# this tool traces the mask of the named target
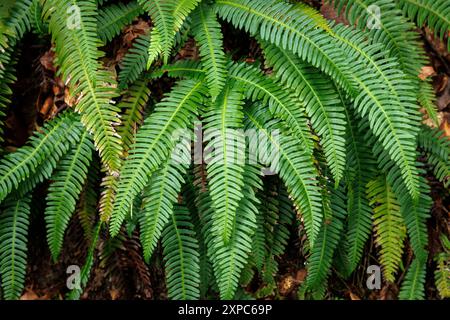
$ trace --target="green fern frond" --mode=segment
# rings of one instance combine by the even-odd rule
[[[52,182],[49,188],[46,199],[47,205],[45,212],[45,218],[47,230],[47,239],[53,259],[57,261],[63,244],[64,236],[67,227],[76,207],[76,203],[81,192],[87,176],[91,160],[94,147],[90,139],[89,134],[85,131],[81,137],[77,146],[72,147],[70,151],[62,158],[58,165],[58,169],[54,173],[51,178]]]
[[[98,242],[100,238],[100,233],[102,229],[103,224],[99,222],[96,226],[94,232],[91,242],[89,246],[85,262],[81,269],[80,278],[80,288],[76,288],[72,290],[68,293],[66,298],[69,300],[78,300],[83,292],[83,288],[85,288],[90,276],[90,274],[94,264],[94,255]]]
[[[97,21],[97,25],[98,35],[103,42],[106,43],[112,40],[116,36],[120,33],[124,26],[128,25],[138,16],[142,13],[142,9],[136,1],[133,1],[126,4],[120,2],[116,4],[112,4],[99,10]]]
[[[436,129],[432,129],[426,126],[422,126],[421,132],[418,137],[418,145],[425,151],[428,158],[427,162],[433,166],[434,172],[439,181],[443,182],[445,187],[448,187],[450,183],[450,140],[446,137],[442,136],[444,135],[442,131]]]
[[[14,58],[5,68],[3,76],[0,80],[0,143],[4,142],[4,118],[6,114],[7,109],[11,102],[12,91],[10,86],[17,80],[15,73],[16,61]],[[11,49],[7,48],[8,54],[11,54]],[[0,64],[0,71],[2,68]]]
[[[246,182],[242,189],[243,196],[240,201],[238,208],[232,222],[232,233],[228,242],[224,244],[222,236],[216,236],[214,230],[215,218],[214,210],[212,210],[212,200],[207,192],[200,195],[199,204],[199,208],[203,214],[204,224],[203,230],[209,255],[211,259],[220,293],[221,298],[226,300],[233,299],[239,284],[241,273],[247,263],[250,251],[252,250],[252,237],[256,229],[256,216],[258,200],[255,196],[255,191],[261,187],[259,167],[246,165],[243,175]]]
[[[265,196],[261,200],[261,206],[265,206],[260,210],[259,215],[263,215],[264,223],[262,232],[266,240],[263,259],[262,280],[267,284],[267,289],[276,284],[275,277],[278,272],[278,260],[285,251],[288,244],[290,233],[289,228],[292,224],[295,217],[295,213],[292,202],[286,189],[279,182],[269,186],[270,180],[264,184]]]
[[[269,78],[264,76],[262,72],[255,68],[244,64],[233,64],[229,70],[229,78],[236,80],[246,89],[245,94],[247,98],[255,102],[260,101],[264,104],[268,104],[271,114],[285,122],[285,126],[301,141],[301,148],[307,152],[312,154],[313,142],[313,138],[306,119],[304,107],[300,102],[293,94],[279,86],[276,82]]]
[[[231,236],[237,208],[242,197],[241,189],[244,184],[243,175],[245,163],[245,137],[243,133],[243,93],[235,86],[227,85],[214,104],[212,102],[205,115],[204,140],[207,143],[206,150],[211,150],[205,156],[205,160],[207,164],[207,173],[209,190],[215,212],[214,225],[214,232],[222,237],[225,244],[227,244]]]
[[[382,59],[378,53],[380,46],[370,44],[364,40],[364,35],[352,29],[341,26],[334,27],[331,34],[315,27],[316,23],[307,15],[298,10],[290,10],[292,6],[286,3],[274,0],[216,0],[218,14],[225,20],[229,21],[234,25],[247,31],[286,50],[292,51],[300,57],[333,78],[333,80],[354,98],[356,109],[361,116],[368,118],[371,127],[381,143],[389,152],[391,158],[399,165],[408,189],[414,198],[418,198],[418,173],[415,164],[416,154],[414,133],[416,129],[410,122],[417,119],[418,111],[414,109],[411,100],[410,83],[399,70],[395,69],[395,61],[388,59]],[[390,95],[379,89],[382,85],[389,88]],[[413,102],[417,97],[413,96]]]
[[[118,128],[118,132],[122,138],[124,151],[126,154],[134,142],[134,138],[139,127],[142,124],[144,111],[150,97],[151,92],[148,86],[149,82],[145,77],[142,77],[134,83],[126,92],[118,106],[123,113],[121,126]]]
[[[103,161],[111,172],[117,171],[120,167],[122,150],[120,137],[115,130],[115,125],[119,122],[118,115],[119,110],[111,101],[116,95],[116,85],[110,72],[103,69],[98,59],[103,55],[98,48],[100,43],[97,37],[97,6],[95,1],[91,0],[82,1],[74,0],[46,0],[44,10],[46,16],[50,16],[49,26],[55,46],[57,58],[64,80],[70,83],[71,92],[72,96],[79,96],[75,109],[81,114],[81,121],[87,129],[93,135],[93,139]]]
[[[154,41],[154,37],[152,37],[152,32],[148,32],[137,37],[134,41],[132,46],[129,50],[125,55],[120,65],[121,69],[119,73],[119,88],[123,89],[127,88],[128,84],[134,82],[146,68],[146,65],[148,60],[148,49],[150,45],[151,41]]]
[[[183,176],[186,172],[186,164],[180,163],[172,159],[159,170],[154,173],[147,186],[144,191],[142,203],[142,215],[140,219],[141,233],[141,239],[144,255],[144,260],[148,263],[160,237],[164,228],[172,217],[174,205],[178,202],[178,195],[184,182]]]
[[[450,242],[446,236],[442,234],[441,240],[443,247],[443,252],[438,253],[434,258],[437,265],[437,267],[434,273],[436,287],[437,287],[439,294],[442,299],[450,298]]]
[[[435,104],[435,94],[434,89],[430,81],[421,81],[419,85],[418,100],[421,106],[425,109],[428,116],[433,122],[436,127],[439,127],[439,124],[437,107]]]
[[[30,209],[31,195],[28,195],[23,198],[19,199],[12,197],[5,201],[0,208],[0,273],[4,299],[9,300],[15,300],[20,298],[24,287],[27,263],[27,255],[28,229],[30,221]]]
[[[424,290],[426,271],[426,263],[421,261],[420,259],[414,259],[409,268],[407,272],[404,280],[401,287],[399,295],[399,300],[423,300],[425,296]]]
[[[314,243],[320,228],[322,218],[321,205],[321,197],[317,183],[314,179],[317,175],[317,171],[310,157],[298,144],[295,138],[284,133],[280,129],[279,123],[267,120],[267,113],[262,106],[258,106],[250,111],[245,112],[247,119],[247,128],[251,128],[255,129],[266,139],[267,143],[272,149],[265,155],[264,164],[270,165],[271,171],[278,173],[288,189],[289,193],[292,197],[295,204],[300,211],[304,219],[309,240],[312,245]]]
[[[0,161],[0,203],[13,190],[18,188],[20,183],[37,172],[39,166],[44,164],[44,162],[49,164],[54,163],[68,151],[70,147],[78,142],[83,131],[83,129],[79,121],[79,117],[69,112],[66,113],[50,122],[46,123],[42,129],[30,138],[28,144],[14,152],[7,155]]]
[[[376,162],[374,158],[370,147],[365,139],[364,134],[368,129],[367,123],[359,124],[354,122],[354,113],[349,106],[345,103],[345,115],[347,119],[347,127],[346,144],[347,154],[346,173],[345,177],[348,195],[347,209],[348,215],[348,222],[345,241],[345,246],[344,250],[348,264],[345,269],[348,274],[354,271],[361,259],[365,243],[369,239],[372,228],[372,210],[370,206],[366,191],[366,186],[369,181],[373,179],[376,172]],[[346,101],[343,97],[341,101]]]
[[[170,0],[138,0],[139,4],[149,13],[160,37],[160,41],[164,64],[167,64],[174,42],[176,32],[178,32],[190,12],[196,7],[200,0],[184,0],[180,1]]]
[[[160,165],[168,158],[173,147],[174,142],[172,136],[176,130],[184,129],[192,127],[193,118],[197,113],[198,106],[202,103],[205,92],[204,87],[200,81],[184,80],[179,82],[165,98],[161,102],[156,105],[155,110],[145,121],[136,136],[135,143],[131,149],[122,169],[119,183],[117,189],[117,195],[110,223],[110,231],[113,236],[117,235],[121,225],[127,214],[136,195],[143,190],[148,181],[148,176],[157,170]]]
[[[226,60],[222,42],[223,36],[221,31],[221,27],[212,8],[212,7],[202,4],[196,8],[192,15],[193,24],[192,29],[195,39],[200,49],[201,60],[203,69],[206,70],[206,78],[210,91],[213,102],[217,98],[225,85],[227,79]]]
[[[372,181],[367,186],[367,192],[370,199],[370,205],[374,207],[374,214],[373,218],[377,244],[380,248],[380,261],[382,266],[385,279],[390,282],[395,281],[394,273],[395,275],[401,261],[406,233],[405,223],[400,212],[400,205],[398,200],[392,190],[385,177],[382,176]]]
[[[308,287],[314,290],[322,285],[322,283],[326,281],[331,267],[333,256],[342,235],[343,227],[344,227],[343,220],[346,215],[345,200],[345,195],[338,189],[331,188],[331,194],[327,194],[330,192],[325,187],[323,193],[323,203],[322,207],[324,219],[322,226],[315,243],[311,249],[311,255],[308,260],[308,275],[306,281]]]
[[[342,178],[344,170],[346,154],[345,143],[345,134],[346,120],[344,114],[344,107],[340,102],[337,92],[331,80],[327,77],[323,75],[316,69],[305,64],[296,56],[273,45],[263,43],[262,45],[266,60],[274,70],[277,76],[286,87],[295,88],[294,91],[304,105],[311,122],[313,128],[321,138],[320,142],[323,147],[326,158],[337,185]]]
[[[440,37],[442,41],[446,33],[447,35],[450,28],[450,8],[446,0],[438,0],[434,1],[422,0],[395,0],[404,13],[420,27],[427,26],[434,31],[435,35]],[[448,47],[450,52],[450,41],[448,41]]]
[[[176,300],[190,300],[199,299],[200,293],[199,287],[200,283],[199,271],[200,271],[199,261],[198,244],[189,213],[187,209],[180,206],[176,206],[172,215],[171,220],[164,231],[162,235],[163,254],[165,263],[166,283],[168,290],[169,298]]]

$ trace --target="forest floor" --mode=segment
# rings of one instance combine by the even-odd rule
[[[42,126],[43,122],[73,104],[65,86],[57,76],[51,49],[35,35],[26,35],[18,68],[18,80],[14,87],[13,108],[8,115],[6,137],[7,145],[12,150],[23,145],[33,131]],[[158,251],[150,267],[143,262],[138,235],[135,233],[128,237],[125,231],[122,235],[124,241],[109,241],[107,233],[102,236],[91,277],[82,299],[167,299],[167,294],[164,285],[164,276]],[[82,235],[82,228],[77,219],[72,222],[66,236],[64,250],[58,263],[52,262],[47,244],[44,219],[33,219],[30,233],[28,273],[25,291],[21,299],[27,300],[48,299],[63,299],[68,290],[66,282],[68,275],[66,271],[68,266],[77,265],[81,266],[84,262],[87,245]],[[425,29],[419,30],[431,64],[423,68],[420,77],[431,79],[436,93],[440,127],[450,138],[450,56],[443,43],[433,37],[432,32]],[[390,299],[396,297],[405,271],[400,269],[399,282],[382,285],[381,290],[367,291],[365,284],[367,266],[378,262],[374,249],[375,243],[372,241],[367,245],[365,258],[350,280],[343,280],[334,273],[331,278],[327,299]],[[291,238],[288,253],[280,259],[280,268],[278,278],[278,289],[267,299],[295,299],[298,286],[304,281],[306,275],[304,255],[302,251],[302,239]],[[428,224],[429,238],[429,270],[435,269],[433,258],[434,254],[442,250],[439,238],[440,233],[450,234],[449,218],[450,202],[449,191],[430,174],[427,178],[431,186],[434,203]],[[141,19],[125,29],[121,36],[106,48],[108,54],[104,62],[111,70],[115,68],[136,37],[151,28],[148,20]],[[232,52],[233,56],[250,61],[263,59],[255,41],[240,32],[224,26],[225,50],[230,52],[230,48],[240,48]],[[178,54],[177,58],[198,57],[198,52],[193,41],[189,41]],[[331,8],[313,0],[312,4],[321,10],[326,17],[345,23]],[[154,97],[157,101],[171,83],[168,79],[154,84],[152,90]],[[438,298],[431,271],[427,276],[426,295],[428,299]],[[34,203],[33,211],[35,215],[41,215],[45,201]],[[413,253],[407,247],[404,257],[404,265],[409,265]],[[258,281],[253,281],[246,290],[253,293],[260,289]],[[41,185],[41,191],[45,194],[46,185]]]

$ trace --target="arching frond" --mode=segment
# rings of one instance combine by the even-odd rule
[[[53,121],[46,123],[42,129],[29,139],[29,143],[25,146],[20,148],[14,152],[9,154],[0,160],[0,203],[13,190],[18,188],[20,183],[37,172],[41,165],[45,165],[46,168],[53,163],[56,167],[56,161],[64,154],[68,151],[71,146],[79,141],[83,129],[79,121],[79,117],[69,112],[53,120]],[[40,174],[47,171],[46,169]]]
[[[263,47],[266,60],[273,68],[281,82],[287,87],[293,88],[296,94],[305,106],[306,112],[311,120],[312,127],[321,138],[321,144],[323,147],[326,158],[336,184],[341,180],[344,172],[346,154],[345,145],[345,132],[346,120],[344,114],[344,107],[339,99],[338,94],[331,79],[323,75],[316,69],[304,63],[296,56],[273,45],[263,43]]]
[[[81,192],[87,176],[91,160],[94,147],[90,139],[89,134],[85,131],[81,137],[78,145],[72,147],[59,163],[57,169],[51,178],[52,182],[49,188],[47,198],[46,196],[47,206],[45,212],[45,216],[47,231],[47,239],[54,262],[58,259],[63,243],[65,231],[74,212],[76,207],[76,203]]]
[[[148,181],[148,176],[157,170],[160,165],[167,159],[174,146],[173,135],[175,131],[186,129],[192,127],[193,116],[196,115],[198,106],[202,103],[204,93],[204,87],[200,81],[185,80],[179,82],[166,97],[161,102],[156,105],[155,110],[145,121],[143,125],[137,133],[135,143],[131,149],[122,169],[119,183],[117,189],[117,195],[111,220],[110,227],[111,234],[114,236],[118,234],[121,225],[126,216],[135,197],[139,192],[143,190]]]
[[[200,49],[203,70],[206,70],[206,78],[210,91],[213,102],[217,98],[225,84],[227,78],[226,61],[222,41],[223,36],[220,28],[221,28],[212,7],[202,4],[197,7],[192,16],[193,24],[192,31]]]
[[[52,38],[55,43],[55,48],[58,64],[65,81],[70,82],[71,94],[79,97],[75,108],[81,115],[81,120],[87,130],[93,134],[93,139],[103,161],[111,172],[118,171],[120,164],[120,159],[122,152],[120,136],[116,133],[115,126],[119,120],[117,115],[119,110],[111,101],[116,94],[116,85],[110,72],[103,69],[98,59],[103,55],[98,48],[100,44],[97,35],[97,6],[94,0],[81,1],[73,0],[46,0],[44,8],[45,15],[50,16],[49,27],[52,33]]]
[[[426,25],[433,30],[436,35],[443,39],[445,34],[450,30],[450,8],[446,0],[438,0],[434,1],[422,0],[395,0],[404,13],[420,27]],[[448,45],[450,51],[450,42],[449,40]]]
[[[398,200],[393,192],[391,187],[386,180],[386,177],[380,177],[368,183],[368,196],[371,200],[370,203],[374,208],[374,225],[377,238],[376,239],[377,243],[380,247],[380,261],[383,268],[384,276],[387,281],[393,282],[395,274],[401,261],[404,244],[404,240],[406,236],[406,228],[400,210],[400,205]]]
[[[20,298],[24,287],[27,263],[27,255],[28,229],[30,221],[30,209],[31,195],[28,195],[23,198],[19,199],[12,197],[5,201],[0,208],[0,272],[4,299],[9,300],[15,300]]]
[[[189,213],[187,209],[180,206],[175,206],[171,219],[163,233],[162,238],[162,243],[164,251],[164,255],[166,278],[166,283],[168,290],[169,298],[176,300],[190,300],[199,299],[200,292],[199,287],[200,283],[199,272],[199,261],[198,244]]]
[[[241,191],[244,184],[243,175],[245,163],[245,138],[243,130],[244,126],[243,121],[244,116],[243,111],[243,93],[235,86],[227,85],[222,93],[218,98],[216,102],[211,104],[205,115],[204,141],[207,142],[205,160],[207,164],[207,172],[209,191],[215,212],[214,225],[214,232],[222,237],[224,242],[228,243],[233,230],[233,224],[238,206],[243,195]]]
[[[135,0],[126,4],[120,2],[116,4],[112,4],[99,10],[97,21],[98,29],[98,35],[103,42],[106,43],[110,41],[121,32],[122,28],[128,24],[129,24],[138,16],[142,13],[142,9]]]
[[[404,300],[415,300],[424,299],[424,290],[426,271],[426,263],[421,261],[420,259],[415,259],[409,267],[404,280],[401,287],[399,295],[399,299]]]
[[[265,154],[263,159],[270,167],[272,171],[278,173],[284,182],[295,204],[299,209],[304,219],[310,243],[314,243],[319,231],[322,218],[321,205],[321,196],[315,179],[317,172],[311,159],[308,154],[301,150],[298,145],[296,139],[282,132],[276,122],[267,120],[267,113],[264,113],[264,108],[260,107],[252,110],[246,113],[248,123],[246,128],[254,128],[260,133],[267,144],[271,149]]]

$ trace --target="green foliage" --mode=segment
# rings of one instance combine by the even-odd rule
[[[437,265],[437,268],[434,273],[436,286],[438,290],[439,294],[442,299],[449,298],[450,296],[450,272],[449,268],[450,256],[450,242],[446,236],[442,235],[441,240],[443,247],[443,251],[437,254],[434,258]]]
[[[373,230],[377,253],[387,282],[397,282],[397,272],[407,265],[399,299],[423,299],[428,252],[427,220],[433,205],[424,169],[429,169],[446,188],[449,184],[449,142],[440,131],[423,126],[420,106],[437,125],[437,116],[431,84],[417,77],[422,67],[428,64],[416,27],[428,26],[443,40],[449,28],[447,0],[335,0],[332,5],[350,22],[348,26],[331,23],[309,5],[277,0],[145,0],[130,1],[80,0],[19,0],[0,4],[0,141],[5,146],[0,153],[0,274],[5,299],[17,299],[22,293],[26,267],[27,230],[30,223],[30,198],[46,193],[45,221],[49,249],[56,263],[63,247],[64,234],[75,212],[89,244],[81,276],[81,288],[69,292],[67,299],[79,299],[87,285],[99,248],[101,259],[114,254],[114,248],[134,232],[139,232],[145,262],[152,263],[163,258],[168,296],[172,299],[194,299],[216,297],[227,299],[249,297],[248,287],[258,286],[253,298],[278,297],[279,262],[299,244],[307,262],[307,278],[298,291],[298,297],[328,298],[328,279],[336,267],[339,277],[348,278],[358,271]],[[31,135],[26,146],[12,147],[1,128],[15,96],[16,66],[20,59],[21,40],[30,31],[50,48],[50,34],[58,72],[70,92],[74,107],[47,121]],[[149,31],[138,36],[120,61],[109,60],[118,50],[107,45],[138,17],[150,25]],[[435,284],[442,298],[448,297],[448,239],[435,257]],[[224,36],[241,37],[248,32],[255,47],[251,57],[242,56]],[[371,4],[381,8],[381,17],[369,9]],[[403,255],[403,247],[412,248],[412,256]],[[379,28],[368,28],[369,23],[379,23]],[[192,48],[192,60],[184,58]],[[255,57],[255,63],[241,62]],[[162,92],[164,97],[152,107]]]
[[[58,164],[58,168],[51,177],[52,182],[49,188],[47,196],[47,205],[45,213],[45,217],[47,228],[47,237],[50,250],[55,261],[57,260],[63,244],[64,234],[70,219],[75,210],[77,200],[81,192],[87,176],[94,148],[88,133],[84,132],[78,144],[70,149]]]
[[[189,300],[198,299],[200,294],[199,287],[200,280],[199,275],[199,261],[198,244],[188,210],[180,206],[175,207],[170,220],[162,235],[162,243],[164,250],[164,258],[167,276],[168,294],[171,299],[180,300]]]
[[[397,4],[409,18],[415,21],[418,26],[422,27],[425,25],[434,30],[434,33],[439,36],[441,41],[450,28],[450,9],[446,0],[429,1],[425,0],[396,0]],[[447,45],[450,51],[450,41]]]
[[[380,177],[368,183],[368,196],[370,200],[370,204],[374,207],[373,223],[376,234],[376,241],[378,246],[380,246],[380,261],[383,268],[384,278],[388,281],[393,282],[395,278],[394,275],[397,270],[402,257],[404,242],[406,235],[406,228],[400,210],[400,205],[393,192],[391,187],[386,180],[386,177]]]
[[[23,198],[17,199],[13,197],[7,199],[1,206],[0,225],[0,273],[3,291],[3,295],[4,299],[9,300],[18,299],[21,295],[24,285],[26,273],[28,233],[31,195],[28,195]]]
[[[105,43],[110,41],[121,32],[122,28],[127,25],[131,23],[137,16],[141,14],[142,10],[136,1],[134,1],[127,4],[120,3],[111,5],[100,10],[97,21],[98,28],[98,35],[103,42]]]

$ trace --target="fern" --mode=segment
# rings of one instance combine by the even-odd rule
[[[323,76],[315,69],[310,67],[294,55],[280,49],[274,46],[263,45],[266,59],[274,69],[282,82],[287,87],[294,87],[297,95],[305,106],[306,112],[311,120],[312,126],[321,138],[321,142],[335,181],[337,185],[343,176],[346,155],[345,144],[345,129],[346,123],[344,115],[344,106],[339,103],[338,95],[335,88],[330,80]]]
[[[139,4],[148,12],[152,19],[159,34],[164,63],[167,64],[174,42],[174,37],[176,33],[181,27],[188,14],[195,8],[199,1],[200,0],[185,0],[181,1],[169,0],[165,1],[159,0],[138,0]]]
[[[117,235],[120,229],[121,224],[125,218],[134,198],[145,186],[148,180],[148,175],[156,171],[163,161],[167,159],[169,155],[168,150],[173,149],[171,138],[172,134],[178,129],[189,128],[192,118],[197,112],[197,105],[202,102],[203,87],[201,83],[189,80],[185,80],[180,82],[165,99],[156,106],[153,114],[146,119],[143,125],[137,134],[135,143],[122,170],[120,180],[117,189],[117,195],[111,220],[110,229],[112,235]]]
[[[127,88],[128,84],[133,82],[138,79],[140,74],[145,70],[148,59],[148,48],[151,42],[156,40],[155,39],[152,33],[146,33],[141,35],[135,40],[131,49],[127,53],[122,61],[121,66],[122,68],[119,74],[119,88],[123,89]]]
[[[392,189],[387,182],[385,177],[380,177],[368,183],[368,197],[371,199],[370,204],[374,207],[374,225],[377,238],[377,244],[381,247],[380,252],[380,261],[383,268],[384,276],[387,281],[394,282],[394,275],[398,268],[403,250],[403,244],[406,234],[406,227],[400,212],[400,206],[398,201],[392,191]]]
[[[138,128],[143,123],[143,115],[151,93],[148,84],[148,80],[142,77],[138,80],[126,91],[126,94],[118,105],[124,114],[121,125],[118,129],[118,132],[122,138],[124,151],[127,152],[134,143],[134,137]]]
[[[311,256],[309,257],[308,274],[306,281],[306,283],[309,289],[314,289],[319,288],[326,279],[329,274],[334,252],[339,242],[343,228],[343,220],[346,214],[345,205],[345,196],[337,190],[333,190],[331,195],[325,194],[323,197],[323,210],[324,222],[318,236],[317,240],[311,250]],[[324,193],[328,192],[325,187]]]
[[[3,297],[8,300],[18,299],[21,295],[24,286],[26,271],[28,233],[31,196],[28,195],[20,199],[10,198],[2,204],[0,219],[0,272],[2,283],[3,293]]]
[[[58,56],[58,63],[65,79],[70,81],[73,96],[81,95],[76,107],[77,111],[82,114],[81,119],[88,131],[92,132],[95,144],[104,162],[111,172],[118,171],[120,164],[120,157],[122,152],[120,136],[116,133],[115,125],[118,121],[117,114],[119,110],[110,102],[115,95],[115,85],[109,72],[103,70],[97,59],[103,55],[98,49],[99,43],[97,38],[96,11],[96,4],[94,0],[85,1],[67,0],[61,1],[45,0],[45,13],[50,16],[49,28],[52,32],[52,38],[55,42],[56,52]],[[72,21],[73,26],[68,23],[70,8],[75,5],[79,7],[80,19]]]
[[[63,244],[64,234],[70,219],[75,210],[77,200],[81,192],[87,176],[90,163],[92,157],[93,145],[87,132],[85,132],[81,137],[77,146],[72,148],[61,160],[56,171],[51,177],[52,183],[49,188],[47,196],[47,207],[45,213],[45,217],[47,228],[47,237],[50,249],[54,260],[57,260]]]
[[[48,123],[42,128],[42,132],[39,132],[30,138],[29,144],[8,155],[0,160],[0,201],[4,200],[11,191],[18,188],[20,183],[37,172],[38,166],[45,162],[49,164],[56,161],[65,153],[69,150],[70,146],[79,140],[83,129],[79,126],[78,117],[70,113],[67,113],[57,119]]]
[[[222,40],[223,36],[220,29],[220,25],[212,8],[202,4],[194,11],[192,18],[194,22],[192,30],[200,48],[200,52],[202,59],[202,66],[206,71],[206,78],[209,87],[212,100],[215,101],[225,84],[226,78],[226,64],[225,55],[222,48]]]
[[[404,300],[413,300],[424,299],[424,287],[426,271],[426,264],[419,259],[415,259],[411,264],[407,272],[400,291],[399,295],[399,299]]]
[[[165,226],[172,218],[174,207],[178,200],[178,194],[181,190],[181,187],[184,182],[182,175],[186,173],[186,166],[177,162],[176,160],[170,159],[162,168],[154,173],[149,183],[144,192],[142,207],[143,214],[140,219],[141,231],[141,239],[144,252],[144,259],[148,262],[155,248]]]
[[[273,149],[274,154],[280,158],[271,156],[266,160],[270,166],[272,170],[278,173],[288,188],[289,192],[293,198],[295,204],[300,210],[304,218],[309,239],[312,245],[320,229],[320,222],[322,218],[320,199],[320,195],[318,187],[313,179],[317,174],[315,168],[307,154],[301,150],[291,136],[280,134],[278,142],[273,135],[274,130],[278,129],[277,124],[268,120],[263,108],[253,108],[252,112],[246,113],[249,124],[248,127],[256,129],[263,134],[265,138]]]
[[[450,253],[450,242],[446,236],[442,234],[441,240],[443,247],[443,252],[438,253],[434,258],[437,265],[437,267],[434,273],[435,279],[435,283],[438,290],[439,294],[442,299],[449,298],[450,296],[450,273],[449,269]]]
[[[98,23],[98,35],[103,42],[105,43],[110,41],[121,32],[122,28],[126,25],[131,23],[136,17],[141,14],[142,10],[138,4],[138,3],[133,1],[127,4],[119,3],[108,6],[99,11],[98,20],[97,25]]]
[[[214,227],[214,231],[221,236],[226,244],[229,240],[232,232],[237,208],[242,197],[241,189],[244,183],[243,177],[245,150],[245,139],[242,131],[244,126],[243,121],[244,115],[242,109],[243,99],[243,95],[237,88],[229,85],[224,90],[216,102],[211,105],[206,111],[205,118],[205,135],[204,139],[207,144],[206,149],[211,149],[211,152],[206,155],[208,183],[210,194],[215,212]]]
[[[445,0],[440,0],[431,2],[424,0],[396,0],[399,6],[408,17],[416,22],[419,27],[423,27],[425,24],[435,31],[433,32],[442,39],[446,33],[450,30],[450,9]],[[450,51],[450,41],[447,45]]]
[[[199,262],[198,245],[190,218],[187,210],[183,207],[177,206],[174,210],[171,220],[164,231],[162,237],[162,243],[164,250],[164,257],[166,268],[167,285],[169,289],[168,295],[171,299],[186,300],[198,299],[200,294],[199,287],[200,282],[199,273]]]

